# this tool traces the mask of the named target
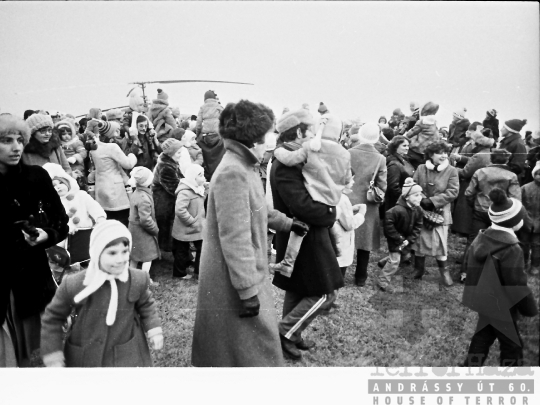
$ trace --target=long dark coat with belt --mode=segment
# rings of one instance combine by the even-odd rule
[[[397,154],[393,154],[386,157],[387,177],[387,188],[384,203],[385,211],[387,211],[396,205],[397,202],[402,193],[402,188],[406,178],[414,176],[414,168],[409,162],[407,158]]]
[[[200,274],[196,316],[193,334],[192,355],[192,365],[203,367],[263,367],[284,365],[280,342],[273,296],[268,277],[267,240],[268,226],[278,231],[289,229],[293,221],[274,210],[268,211],[260,177],[257,157],[245,146],[235,141],[225,139],[226,152],[211,181],[208,198],[206,226],[203,230],[203,241],[200,264]],[[256,295],[260,303],[259,316],[240,319],[241,301]]]
[[[369,144],[360,144],[350,149],[352,171],[355,172],[352,193],[348,195],[352,205],[365,203],[367,207],[364,223],[355,231],[355,243],[356,249],[361,249],[367,251],[379,249],[380,245],[380,233],[379,204],[367,202],[367,193],[369,184],[373,177],[373,175],[377,170],[374,183],[378,187],[384,192],[386,192],[387,186],[387,170],[384,157],[376,151],[373,145]]]
[[[172,251],[172,229],[175,216],[176,189],[180,181],[180,179],[184,177],[181,172],[178,163],[166,154],[162,153],[159,158],[158,163],[155,169],[152,187],[157,226],[159,227],[158,241],[160,249],[167,251]]]
[[[300,167],[287,167],[277,160],[274,160],[271,167],[270,178],[274,208],[291,218],[296,218],[308,224],[311,228],[304,238],[293,269],[292,276],[288,278],[276,272],[272,284],[283,290],[290,291],[306,297],[320,296],[331,293],[340,288],[344,285],[338,262],[330,240],[329,229],[334,223],[336,219],[336,209],[315,201],[310,196],[304,184],[302,173]],[[276,245],[276,263],[284,258],[290,232],[277,232],[275,237]],[[288,150],[295,150],[285,143],[282,147]]]
[[[0,284],[0,324],[4,323],[11,291],[13,293],[17,315],[22,319],[41,313],[54,295],[55,287],[45,250],[66,238],[68,233],[68,217],[60,199],[53,186],[49,174],[42,168],[38,166],[28,166],[20,162],[19,165],[10,168],[6,175],[0,174],[0,256],[2,260],[2,274]],[[24,239],[22,232],[15,222],[28,219],[31,214],[38,219],[40,208],[46,213],[48,220],[48,225],[35,224],[48,234],[48,240],[31,248]]]

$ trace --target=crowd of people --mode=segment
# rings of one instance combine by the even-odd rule
[[[0,159],[1,249],[5,267],[0,298],[0,366],[29,366],[31,353],[39,347],[45,366],[97,367],[152,366],[148,340],[156,351],[163,347],[164,337],[153,294],[152,262],[170,251],[174,257],[170,275],[180,280],[198,279],[198,297],[192,347],[193,366],[283,366],[284,358],[300,360],[303,351],[315,349],[316,343],[302,337],[302,332],[321,314],[338,311],[337,294],[356,255],[354,285],[366,289],[371,252],[381,248],[381,233],[387,240],[388,256],[378,262],[372,285],[383,294],[399,293],[391,281],[398,269],[411,270],[406,276],[419,281],[426,273],[426,257],[436,258],[442,288],[449,288],[457,281],[475,287],[482,273],[495,266],[503,285],[527,287],[527,279],[540,274],[540,131],[520,135],[527,120],[509,119],[500,126],[495,109],[488,110],[484,120],[469,121],[465,108],[457,109],[448,128],[437,124],[438,103],[411,103],[408,116],[397,107],[388,121],[383,115],[377,123],[341,119],[322,102],[313,114],[306,103],[297,109],[285,109],[278,118],[268,106],[246,100],[222,106],[215,91],[207,91],[198,114],[182,119],[178,109],[170,106],[167,94],[160,88],[150,105],[134,92],[126,109],[90,108],[86,116],[78,120],[72,115],[27,109],[23,119],[8,113],[0,114]],[[482,365],[495,338],[500,340],[502,366],[522,365],[522,348],[491,325],[474,333],[464,365]],[[448,239],[450,231],[467,240],[457,275],[450,271]],[[512,308],[513,327],[518,313],[535,317],[538,307],[531,290]],[[285,291],[282,316],[278,323],[269,278],[275,287]],[[467,293],[464,302],[476,300]]]

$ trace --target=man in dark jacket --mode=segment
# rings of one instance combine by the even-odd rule
[[[301,169],[297,167],[288,167],[274,159],[271,169],[270,176],[274,208],[279,211],[308,224],[310,228],[303,241],[290,279],[276,272],[273,281],[274,285],[286,291],[283,305],[283,317],[278,326],[284,355],[295,360],[302,358],[299,350],[309,350],[315,343],[302,339],[301,333],[321,312],[329,309],[336,296],[335,291],[344,285],[343,279],[331,241],[329,229],[334,223],[336,219],[335,207],[331,207],[313,200],[305,187]],[[291,150],[299,149],[303,140],[309,139],[312,135],[309,128],[313,123],[313,118],[307,110],[303,109],[284,114],[277,123],[277,128],[280,133],[281,140],[285,142],[281,147]],[[284,257],[289,237],[289,232],[276,232],[276,262],[280,262]]]
[[[500,135],[502,139],[498,148],[505,149],[512,154],[508,163],[511,170],[513,172],[518,176],[518,180],[522,181],[522,173],[524,170],[527,152],[524,142],[520,134],[521,129],[522,129],[528,120],[524,120],[513,119],[505,122],[501,130]]]
[[[497,112],[494,108],[486,112],[486,117],[483,122],[483,123],[484,128],[488,128],[491,129],[494,138],[497,143],[499,136],[499,120],[495,117],[497,116]]]

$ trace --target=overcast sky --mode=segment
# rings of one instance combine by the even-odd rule
[[[255,86],[207,83],[163,85],[172,106],[179,106],[182,113],[197,113],[207,89],[215,90],[223,103],[244,98],[265,103],[279,116],[284,107],[298,108],[306,101],[315,112],[319,102],[324,101],[330,111],[344,118],[361,117],[363,121],[376,121],[382,114],[388,118],[396,106],[407,112],[411,99],[421,103],[430,100],[440,103],[439,126],[448,126],[455,108],[466,107],[469,120],[483,120],[487,109],[496,108],[501,121],[513,118],[527,118],[531,129],[539,129],[539,5],[535,2],[450,2],[446,3],[426,2],[313,2],[246,2],[232,3],[194,2],[97,3],[93,2],[1,2],[0,7],[0,109],[23,116],[23,110],[41,108],[82,115],[92,107],[108,108],[127,105],[128,82],[147,80],[199,79],[250,82]],[[149,85],[148,96],[155,98],[157,85]]]

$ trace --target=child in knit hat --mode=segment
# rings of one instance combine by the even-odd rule
[[[284,148],[278,148],[273,152],[276,159],[285,165],[290,167],[303,163],[302,171],[305,181],[306,188],[313,200],[335,207],[339,203],[343,190],[352,179],[350,154],[339,142],[343,128],[341,120],[333,115],[326,113],[321,119],[317,133],[311,141],[305,142],[301,148],[295,151],[289,151]],[[269,265],[272,272],[278,271],[287,277],[291,276],[293,267],[302,242],[303,237],[293,232],[289,239],[285,256],[282,262]],[[290,127],[287,121],[296,122],[293,118],[299,111],[294,111],[281,116],[278,122],[278,130],[282,132]],[[306,110],[302,110],[301,114],[309,114]],[[335,241],[337,236],[330,232]]]
[[[131,174],[131,182],[135,183],[136,189],[131,196],[130,201],[129,228],[133,239],[131,255],[131,268],[137,268],[138,263],[142,263],[142,270],[149,274],[151,266],[153,260],[160,259],[161,255],[158,243],[158,237],[159,229],[156,220],[154,205],[154,201],[150,187],[153,182],[153,174],[147,167],[139,166],[132,169]],[[154,284],[151,278],[149,283]]]
[[[202,166],[204,162],[201,148],[197,145],[196,140],[196,135],[193,131],[189,130],[185,130],[184,134],[181,139],[188,151],[190,155],[191,162],[196,164]]]
[[[186,280],[192,277],[187,273],[187,269],[191,263],[190,248],[190,243],[194,244],[196,251],[196,256],[194,264],[193,262],[195,278],[198,278],[200,257],[203,240],[203,230],[205,219],[205,215],[204,200],[207,192],[205,185],[204,169],[200,165],[192,164],[187,169],[176,190],[175,216],[173,225],[172,234],[173,239],[172,248],[174,258],[173,271],[173,277]]]
[[[410,145],[408,154],[409,160],[415,169],[421,164],[425,162],[424,152],[427,147],[432,143],[440,140],[440,136],[437,127],[436,115],[440,106],[432,101],[425,103],[419,111],[420,117],[415,123],[413,128],[406,132],[404,136],[410,140]]]
[[[489,209],[489,217],[493,224],[487,230],[481,230],[468,251],[465,262],[467,273],[463,295],[463,304],[479,314],[478,325],[469,347],[467,358],[461,366],[482,367],[488,355],[491,346],[497,338],[500,345],[500,366],[515,367],[523,365],[523,344],[516,321],[519,313],[524,316],[531,317],[536,316],[538,312],[536,301],[527,284],[527,277],[525,273],[523,253],[515,233],[523,226],[525,211],[520,201],[513,198],[508,198],[504,189],[494,188],[488,193],[492,203]]]
[[[46,309],[42,318],[41,341],[41,354],[46,367],[148,367],[153,365],[148,345],[147,338],[151,341],[155,350],[161,350],[163,346],[163,335],[155,301],[149,288],[149,277],[147,273],[134,269],[129,269],[130,250],[132,245],[132,237],[127,228],[119,221],[109,220],[97,225],[92,232],[90,243],[90,264],[88,269],[66,278],[59,287],[53,299]],[[64,345],[62,327],[74,306],[77,318]]]
[[[423,224],[423,211],[420,207],[420,202],[424,197],[422,187],[414,182],[413,178],[407,178],[403,186],[401,195],[396,205],[386,212],[386,216],[384,224],[384,233],[388,243],[389,256],[378,262],[380,269],[376,277],[376,283],[381,291],[395,292],[390,284],[391,280],[391,276],[397,272],[401,260],[407,260],[410,256],[410,251],[411,247],[415,242],[419,235]]]
[[[157,98],[153,100],[148,112],[150,120],[153,124],[158,141],[162,142],[169,138],[169,132],[178,127],[172,112],[172,109],[169,107],[168,96],[162,89],[157,89],[158,94]]]
[[[223,110],[223,106],[218,101],[217,95],[213,90],[208,90],[204,95],[204,104],[201,106],[197,115],[197,120],[194,129],[190,123],[189,129],[195,132],[198,136],[202,134],[204,136],[211,134],[218,134],[219,120],[220,115]]]

